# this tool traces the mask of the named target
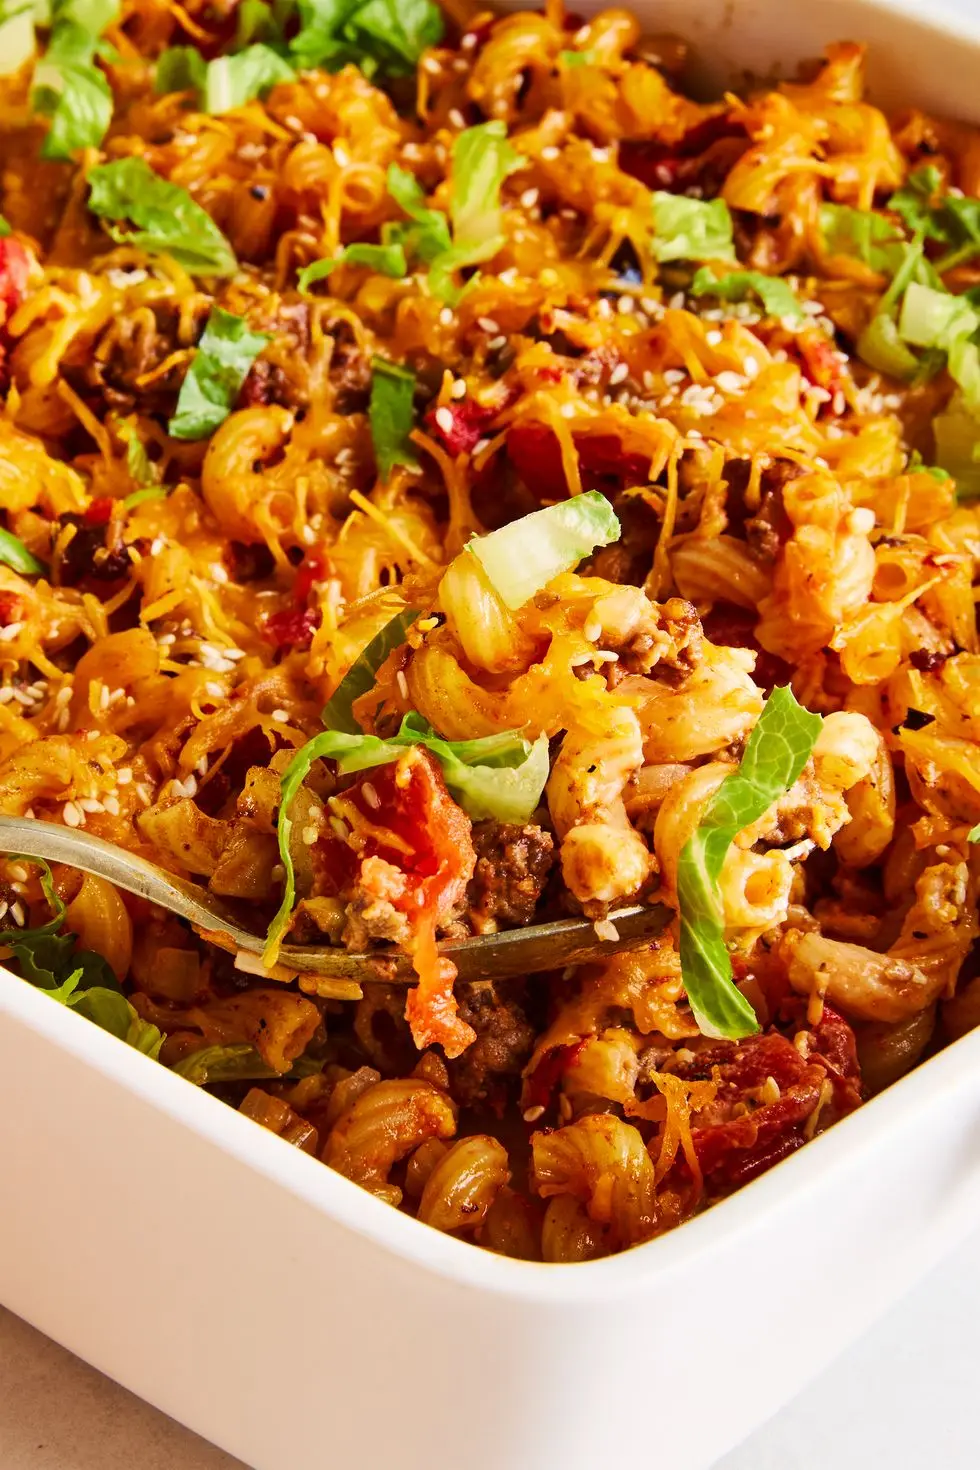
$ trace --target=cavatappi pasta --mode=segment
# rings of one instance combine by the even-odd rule
[[[342,25],[314,5],[121,3],[81,8],[66,0],[38,35],[8,16],[0,124],[0,812],[86,829],[206,886],[270,936],[263,964],[88,875],[0,859],[0,953],[15,971],[392,1205],[464,1240],[531,1261],[587,1261],[655,1237],[777,1162],[980,1019],[976,956],[980,807],[980,664],[974,592],[980,548],[980,307],[980,132],[912,110],[888,118],[864,98],[862,47],[842,43],[792,81],[703,103],[686,96],[684,42],[643,33],[629,12],[489,14],[459,1],[384,20],[356,6]],[[577,914],[608,938],[617,906],[657,898],[679,918],[650,948],[563,972],[461,984],[437,942]],[[279,963],[281,940],[411,951],[417,986],[325,980]]]

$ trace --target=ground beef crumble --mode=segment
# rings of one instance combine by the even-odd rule
[[[494,932],[502,926],[523,925],[531,922],[555,860],[555,844],[552,835],[535,824],[525,825],[485,821],[474,825],[473,840],[477,855],[476,867],[467,892],[469,915],[474,931],[478,933]]]

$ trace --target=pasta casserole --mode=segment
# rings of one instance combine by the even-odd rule
[[[645,33],[628,11],[494,13],[423,0],[3,0],[0,9],[0,813],[84,829],[207,888],[266,941],[261,960],[91,876],[12,854],[0,860],[0,954],[14,974],[388,1202],[440,1230],[528,1261],[587,1261],[657,1237],[786,1157],[980,1019],[975,951],[980,820],[980,662],[974,594],[980,533],[980,132],[912,109],[889,117],[865,99],[863,47],[838,43],[797,78],[704,102],[689,96],[684,41]],[[576,967],[504,980],[458,978],[440,943],[580,915],[613,940],[618,908],[658,901],[675,917],[655,943]],[[323,978],[296,965],[305,944],[341,946],[374,959],[364,982]],[[395,983],[391,954],[409,954],[417,983]]]

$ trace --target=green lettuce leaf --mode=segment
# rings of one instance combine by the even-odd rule
[[[905,258],[906,244],[898,227],[881,214],[836,204],[823,204],[820,210],[820,224],[826,250],[831,255],[841,254],[855,257],[876,272],[891,276],[900,268]]]
[[[38,82],[32,95],[36,111],[50,117],[50,126],[40,149],[40,156],[45,159],[69,161],[79,149],[100,146],[111,121],[114,103],[112,91],[103,73],[94,66],[64,64],[57,69],[58,86],[46,65],[37,67]]]
[[[219,115],[240,107],[257,97],[262,97],[278,83],[292,80],[295,75],[294,68],[274,50],[262,43],[256,43],[235,55],[218,57],[207,64],[203,92],[203,109],[210,114]]]
[[[465,549],[479,560],[490,582],[506,605],[513,610],[523,606],[554,577],[576,565],[596,548],[614,543],[621,536],[621,526],[608,500],[599,491],[588,491],[526,515],[485,536],[472,538]]]
[[[417,609],[406,608],[391,619],[367,645],[343,678],[322,712],[323,723],[330,729],[358,736],[364,734],[354,715],[353,708],[355,701],[374,687],[378,670],[393,651],[405,643],[408,630],[420,615]]]
[[[960,395],[954,395],[946,409],[933,420],[937,466],[948,473],[955,481],[957,498],[964,501],[980,498],[980,421],[967,409]]]
[[[190,45],[181,45],[165,49],[157,60],[154,72],[154,90],[159,94],[189,91],[195,92],[199,97],[203,95],[208,64],[198,49]]]
[[[368,75],[407,76],[413,73],[424,50],[438,43],[445,30],[440,8],[431,0],[363,0],[299,0],[297,8],[300,22],[299,29],[289,44],[290,54],[297,65],[305,69],[320,67],[335,70],[348,63],[355,63]]]
[[[354,243],[344,248],[338,257],[316,260],[301,270],[297,278],[297,286],[301,294],[307,295],[312,284],[330,275],[332,271],[342,264],[367,267],[390,278],[404,278],[408,268],[404,249],[401,243],[380,244]]]
[[[655,230],[652,247],[656,259],[661,262],[681,259],[694,261],[731,260],[735,258],[732,217],[724,200],[720,198],[708,201],[657,190],[653,195],[653,211]]]
[[[90,210],[104,221],[104,227],[116,242],[135,245],[151,253],[166,253],[191,273],[201,276],[224,276],[234,274],[238,265],[230,245],[208,213],[194,201],[185,189],[158,176],[142,158],[127,157],[92,169],[88,174]]]
[[[377,356],[372,359],[372,382],[369,409],[369,419],[379,478],[383,482],[387,481],[395,465],[417,467],[418,461],[409,437],[414,427],[414,398],[416,383],[414,372]]]
[[[0,562],[9,566],[14,570],[24,576],[35,576],[45,574],[45,568],[28,549],[22,540],[5,529],[0,528]]]
[[[8,221],[0,214],[0,238],[6,238],[13,232]]]
[[[804,317],[800,302],[790,286],[784,280],[756,271],[732,271],[718,278],[705,266],[696,271],[688,293],[695,296],[712,295],[728,301],[741,301],[751,294],[758,297],[768,315],[776,319],[789,318],[798,321]]]
[[[0,76],[13,75],[34,56],[36,44],[34,24],[35,18],[31,1],[10,0],[0,7]]]
[[[759,1030],[753,1008],[734,984],[730,956],[725,943],[723,904],[718,882],[725,857],[735,836],[760,818],[798,779],[811,753],[821,727],[821,717],[800,707],[789,688],[775,688],[750,736],[738,769],[727,776],[705,809],[699,825],[681,851],[677,876],[682,976],[695,1019],[704,1035],[737,1039]]]
[[[941,188],[941,175],[936,165],[928,165],[909,174],[904,185],[889,198],[887,207],[891,212],[897,213],[911,232],[923,231],[925,238],[947,242],[950,238],[948,226],[942,223],[941,210],[933,207]]]
[[[451,249],[452,245],[447,217],[441,212],[427,206],[424,194],[415,176],[392,163],[387,172],[387,191],[413,223],[414,228],[405,226],[392,238],[403,245],[407,255],[416,256],[423,261],[430,262]]]
[[[244,320],[217,307],[213,307],[193,361],[182,383],[174,416],[168,424],[168,432],[177,439],[195,440],[207,437],[222,423],[231,410],[254,361],[270,339],[269,335],[250,332]]]

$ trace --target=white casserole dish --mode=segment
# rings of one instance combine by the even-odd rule
[[[610,1260],[570,1268],[527,1265],[480,1252],[400,1214],[15,978],[0,970],[0,1069],[7,1103],[0,1113],[0,1301],[74,1352],[257,1470],[309,1470],[335,1464],[366,1470],[579,1470],[660,1463],[682,1470],[707,1466],[781,1405],[980,1220],[980,1033],[964,1039],[739,1194],[666,1238]],[[812,55],[829,39],[865,39],[873,45],[873,95],[976,119],[980,19],[914,15],[914,0],[643,0],[651,28],[676,30],[696,42],[715,78]]]

